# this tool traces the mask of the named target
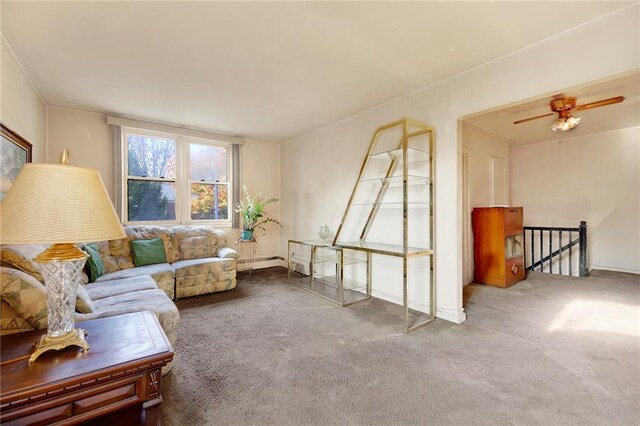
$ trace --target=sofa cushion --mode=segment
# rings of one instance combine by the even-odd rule
[[[206,236],[196,236],[194,237],[188,237],[180,240],[180,258],[183,260],[198,259],[211,257],[208,239]]]
[[[236,259],[207,258],[203,259],[183,260],[172,264],[175,270],[176,298],[187,297],[233,289],[236,285]]]
[[[225,233],[221,230],[215,229],[209,226],[180,225],[169,228],[174,247],[178,247],[178,254],[191,251],[192,237],[206,237],[209,256],[215,256],[219,247],[223,247],[227,245],[227,238]],[[167,259],[171,263],[180,260],[190,260],[183,258],[172,260]],[[190,256],[188,257],[195,258],[194,256]]]
[[[106,272],[105,266],[100,257],[98,246],[95,244],[87,244],[84,246],[84,250],[89,256],[86,262],[89,270],[89,282],[93,282],[102,275]]]
[[[105,298],[138,291],[144,290],[159,289],[152,277],[148,275],[140,275],[136,276],[114,280],[102,281],[88,284],[84,287],[90,297],[93,301]]]
[[[236,267],[236,259],[223,259],[214,257],[212,258],[185,260],[176,262],[171,265],[174,269],[176,278],[191,277],[202,276],[212,282],[224,280],[235,277]]]
[[[119,271],[105,274],[96,281],[99,282],[117,280],[124,278],[137,277],[143,275],[150,275],[156,283],[158,287],[162,290],[172,299],[174,298],[174,269],[167,263],[162,264],[150,265],[140,267],[136,267],[128,269],[123,269]]]
[[[0,334],[2,335],[16,333],[31,330],[33,329],[25,319],[17,314],[13,308],[5,301],[0,301]]]
[[[110,241],[101,241],[99,242],[91,243],[96,245],[98,249],[100,257],[104,265],[105,269],[105,273],[114,272],[120,269],[116,260],[114,256],[112,255],[110,245]],[[113,240],[116,241],[126,241],[126,239],[122,239],[120,240]]]
[[[176,279],[176,298],[181,298],[201,295],[230,290],[234,289],[238,283],[235,278],[215,282],[206,279],[202,276],[196,277],[184,277]]]
[[[23,245],[5,245],[0,248],[0,256],[3,266],[5,266],[22,271],[32,276],[37,280],[41,282],[44,282],[40,267],[37,263],[32,260],[34,258],[45,250],[51,245],[48,244],[27,244]]]
[[[165,251],[166,259],[170,263],[179,259],[177,249],[174,249],[171,237],[168,229],[163,227],[150,225],[139,225],[137,226],[128,226],[124,227],[127,238],[118,240],[109,240],[111,253],[115,258],[120,269],[132,268],[135,266],[132,252],[130,246],[130,241],[135,240],[158,238],[162,239]]]
[[[18,270],[9,268],[0,268],[0,281],[2,301],[10,305],[17,315],[25,319],[32,328],[39,329],[47,327],[47,299],[45,286],[32,276]]]
[[[133,253],[134,263],[137,267],[162,263],[166,263],[166,256],[162,239],[160,238],[151,238],[153,239],[134,240],[130,241],[131,248]]]
[[[83,285],[79,285],[78,287],[76,301],[76,310],[82,313],[90,313],[94,312],[94,306],[90,297]]]
[[[166,334],[171,333],[176,330],[179,320],[179,312],[175,305],[162,290],[156,289],[152,290],[143,290],[104,298],[94,301],[97,312],[104,311],[109,311],[115,316],[118,311],[127,312],[138,309],[152,311],[158,316],[159,322]]]
[[[26,244],[22,245],[7,245],[0,247],[0,263],[6,267],[24,272],[30,275],[43,284],[44,280],[42,275],[40,265],[32,259],[48,248],[51,244]],[[89,278],[83,270],[80,275],[80,284],[86,284]]]

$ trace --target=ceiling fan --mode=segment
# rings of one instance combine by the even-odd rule
[[[625,100],[625,96],[620,96],[580,105],[576,105],[577,97],[571,97],[561,96],[551,100],[549,105],[552,112],[537,116],[514,121],[513,124],[519,124],[545,117],[553,115],[557,113],[558,117],[551,126],[552,131],[567,131],[577,126],[582,118],[578,117],[572,117],[571,114],[574,111],[579,111],[619,103]]]

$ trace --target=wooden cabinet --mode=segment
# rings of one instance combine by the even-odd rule
[[[524,251],[523,207],[481,207],[473,209],[472,216],[474,243],[474,259],[475,265],[474,282],[501,287],[508,287],[525,278]]]

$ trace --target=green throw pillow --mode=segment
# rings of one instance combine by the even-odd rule
[[[133,240],[130,243],[135,265],[140,266],[163,263],[166,263],[166,258],[163,241],[161,238],[155,238],[151,239]]]
[[[89,282],[94,282],[101,276],[105,273],[105,267],[100,257],[98,248],[97,244],[86,244],[84,247],[85,252],[90,256],[87,260],[87,264],[89,268]]]

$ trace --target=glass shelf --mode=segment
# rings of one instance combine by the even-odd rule
[[[413,202],[408,202],[408,207],[413,208],[421,208],[426,209],[433,205],[433,203]],[[404,202],[381,202],[376,205],[383,206],[402,206]],[[369,203],[352,203],[351,206],[372,206],[377,204],[374,201]]]
[[[313,262],[317,264],[320,263],[328,263],[339,264],[339,256],[336,254],[332,256],[330,255],[324,255],[316,256]],[[343,256],[343,265],[351,265],[361,263],[366,263],[367,260],[365,259],[352,256]]]
[[[337,255],[333,256],[325,255],[323,256],[316,256],[314,260],[314,264],[322,264],[326,263],[335,264],[339,264],[339,258]],[[349,256],[345,256],[343,260],[343,265],[353,265],[367,262],[366,259]],[[303,258],[293,255],[291,257],[292,261],[300,263],[310,264],[310,258]]]
[[[334,303],[340,304],[340,290],[336,287],[335,282],[331,282],[324,279],[315,279],[310,281],[308,276],[303,276],[299,277],[293,277],[289,282],[296,287],[310,292]],[[345,287],[343,297],[343,302],[344,306],[366,299],[369,297],[366,292],[367,286],[361,283],[351,284],[356,286],[347,288],[345,281]]]
[[[312,239],[308,240],[289,240],[290,243],[300,244],[304,245],[320,247],[332,248],[333,247],[332,243],[332,239],[323,240],[317,239]]]
[[[403,177],[402,175],[395,175],[388,177],[381,177],[365,178],[360,180],[360,182],[371,182],[384,181],[393,183],[394,182],[402,183]],[[425,176],[413,175],[408,175],[407,180],[407,184],[425,184],[431,182],[433,182],[433,178]]]
[[[355,242],[337,242],[336,245],[345,249],[358,250],[373,253],[404,257],[404,249],[402,245],[398,245],[379,243],[357,241]],[[433,254],[433,250],[425,248],[413,247],[408,247],[407,256],[425,256]]]
[[[426,150],[416,148],[408,147],[407,150],[408,162],[429,161],[432,154]],[[390,159],[395,158],[399,161],[402,161],[403,151],[402,147],[396,149],[388,150],[374,153],[370,155],[370,158],[375,159]]]
[[[338,250],[342,251],[341,249],[334,246],[322,246],[319,250],[326,247],[325,253],[320,254],[316,253],[314,260],[314,264],[318,264],[329,263],[338,265],[340,261],[340,257],[338,254]],[[366,263],[368,259],[354,256],[345,255],[343,251],[343,265],[352,265],[362,263]],[[291,256],[291,260],[295,262],[309,264],[311,261],[310,256],[302,256],[298,255],[296,252],[292,252]],[[326,253],[328,251],[332,251],[334,253]]]
[[[320,275],[314,273],[314,281],[322,284],[328,286],[338,289],[337,280],[336,275]],[[344,278],[343,281],[343,285],[345,290],[349,290],[364,291],[366,290],[366,283],[365,283],[351,279]],[[306,278],[308,281],[308,276]]]

